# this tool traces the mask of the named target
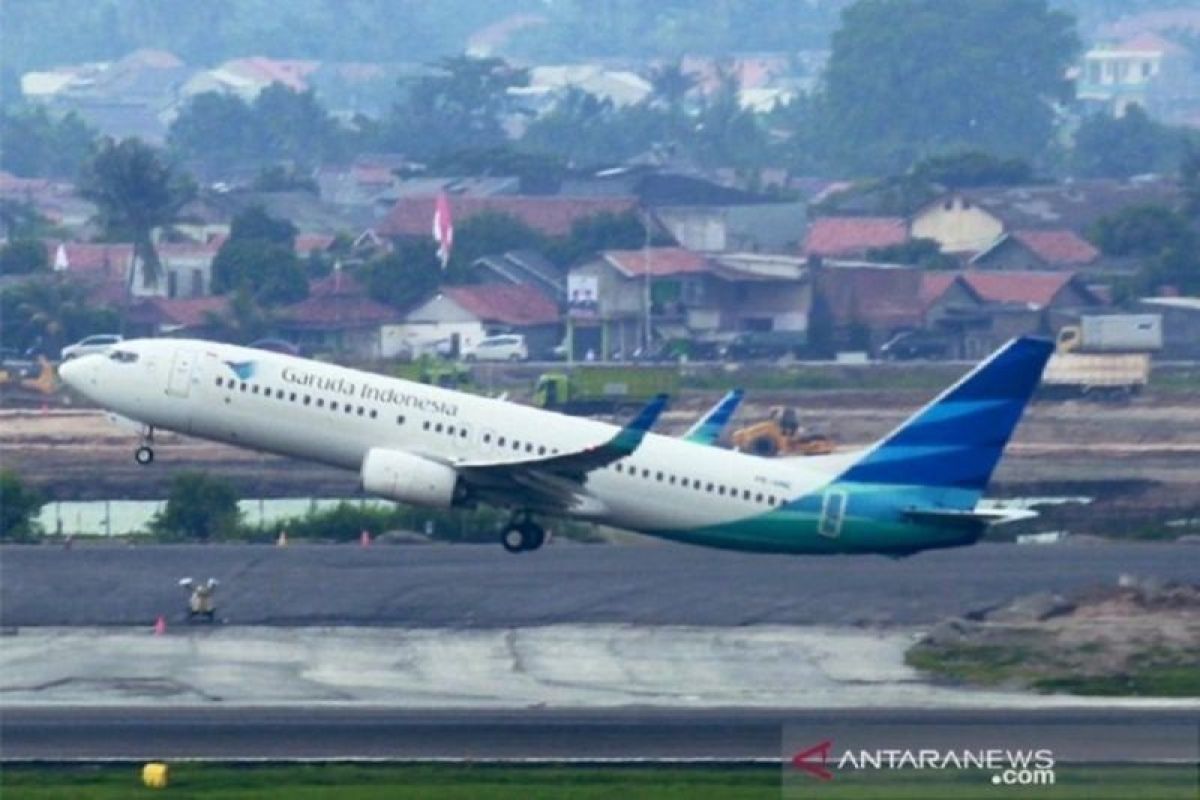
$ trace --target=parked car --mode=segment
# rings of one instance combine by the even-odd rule
[[[526,343],[523,336],[515,334],[507,334],[487,337],[481,340],[472,347],[465,347],[463,353],[463,359],[467,361],[523,361],[528,359],[529,355]]]
[[[116,334],[100,334],[87,337],[62,349],[60,357],[63,362],[82,356],[97,353],[104,353],[123,340],[123,336]]]
[[[951,355],[951,344],[949,339],[941,333],[921,330],[913,330],[896,334],[880,347],[880,356],[887,360],[944,359]]]
[[[806,354],[807,346],[807,335],[803,332],[781,331],[741,332],[723,347],[721,353],[723,358],[734,361],[765,360],[776,360],[788,357],[800,358]]]
[[[294,356],[301,356],[302,352],[301,348],[294,344],[285,340],[276,338],[263,338],[255,341],[249,344],[248,347]]]

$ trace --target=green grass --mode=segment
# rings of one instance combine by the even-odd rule
[[[141,787],[138,765],[128,765],[36,767],[6,766],[0,776],[0,795],[6,800],[112,800],[145,797],[216,800],[289,798],[299,800],[333,797],[343,800],[386,798],[442,800],[567,798],[573,800],[709,799],[816,798],[823,800],[973,800],[979,798],[1058,800],[1171,800],[1196,798],[1196,767],[1059,767],[1054,785],[1025,788],[991,785],[987,773],[975,771],[953,772],[886,771],[837,775],[833,781],[821,782],[771,766],[736,768],[657,767],[618,767],[395,765],[358,765],[346,764],[281,766],[171,765],[171,786],[162,792]]]
[[[1034,688],[1044,692],[1063,692],[1080,695],[1109,696],[1200,697],[1200,669],[1195,664],[1182,666],[1150,666],[1126,675],[1095,677],[1064,677],[1040,679],[1033,682]]]

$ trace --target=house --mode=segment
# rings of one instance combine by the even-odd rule
[[[416,355],[429,352],[444,352],[456,355],[488,336],[503,333],[516,333],[524,336],[532,358],[546,358],[563,339],[559,307],[555,301],[531,285],[481,284],[477,285],[444,287],[432,297],[406,314],[396,333],[408,351]]]
[[[533,286],[560,304],[566,302],[566,286],[565,275],[557,267],[538,252],[531,250],[517,250],[482,257],[476,260],[472,266],[482,282],[489,283]]]
[[[1001,234],[993,243],[970,259],[970,267],[982,269],[1017,270],[1077,269],[1094,264],[1100,259],[1100,251],[1089,242],[1070,229],[1053,229],[1039,230],[1019,229],[1008,233]]]
[[[1084,284],[1078,274],[1062,271],[991,272],[979,270],[968,270],[959,272],[924,272],[920,291],[923,328],[944,334],[954,342],[951,354],[964,359],[981,359],[1013,337],[1025,335],[1052,336],[1061,325],[1073,320],[1082,313],[1103,306],[1104,302]]]
[[[1139,299],[1138,310],[1162,315],[1163,348],[1160,354],[1163,359],[1188,360],[1200,359],[1200,297],[1148,297]]]
[[[155,337],[170,336],[193,338],[212,338],[217,334],[213,318],[225,315],[229,307],[229,298],[225,296],[206,296],[174,299],[158,297],[141,298],[130,305],[126,319],[127,335]]]
[[[563,179],[561,193],[594,196],[626,195],[636,197],[640,206],[649,211],[658,225],[683,247],[702,252],[725,252],[752,251],[772,253],[794,252],[806,225],[807,205],[799,202],[781,201],[777,198],[720,184],[701,176],[661,170],[649,166],[635,165],[604,170],[596,175]]]
[[[914,267],[833,260],[812,261],[813,300],[809,324],[811,338],[825,349],[876,352],[880,346],[899,332],[923,328],[927,299],[922,297],[923,271]]]
[[[805,332],[810,295],[802,259],[751,254],[705,255],[680,247],[660,247],[637,250],[608,250],[572,269],[568,276],[568,336],[574,358],[584,358],[589,352],[600,358],[626,357],[638,350],[649,350],[658,340],[685,340],[714,343],[744,330]]]
[[[1156,114],[1161,111],[1170,113],[1170,100],[1179,101],[1181,92],[1185,97],[1195,98],[1195,88],[1187,89],[1184,84],[1196,80],[1192,68],[1192,57],[1186,47],[1152,31],[1143,31],[1119,41],[1103,41],[1094,45],[1084,54],[1077,84],[1077,96],[1085,108],[1102,110],[1116,117],[1121,117],[1131,105],[1138,105]]]
[[[575,222],[600,213],[620,214],[636,209],[636,200],[631,197],[586,197],[502,195],[496,196],[475,196],[449,195],[452,218],[457,225],[477,214],[494,213],[511,215],[539,233],[548,236],[566,236]],[[401,197],[383,219],[373,226],[378,234],[385,237],[429,237],[437,194]]]
[[[948,192],[920,209],[913,215],[909,229],[911,237],[931,239],[938,242],[944,253],[972,255],[985,251],[1006,233],[1034,230],[1067,230],[1079,234],[1085,232],[1102,217],[1113,214],[1129,206],[1153,204],[1175,206],[1180,191],[1175,183],[1163,180],[1123,181],[1100,179],[1061,184],[967,189]]]
[[[900,217],[841,217],[831,216],[814,219],[805,238],[802,250],[803,255],[840,258],[863,257],[869,250],[902,244],[909,238],[907,221]]]
[[[373,359],[393,357],[402,353],[393,329],[401,320],[401,314],[391,307],[373,300],[357,280],[336,269],[331,275],[311,284],[308,298],[280,309],[276,327],[280,335],[311,351],[340,353],[361,359]]]

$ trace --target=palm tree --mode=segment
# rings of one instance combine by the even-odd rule
[[[152,236],[155,229],[172,223],[181,207],[195,195],[195,187],[190,178],[176,171],[161,156],[159,151],[134,137],[117,142],[106,137],[100,145],[95,155],[84,167],[80,181],[80,195],[98,205],[102,224],[108,236],[125,235],[133,238],[135,267],[140,263],[146,286],[157,286],[161,266]],[[126,288],[126,308],[132,293],[134,276],[137,271],[134,267],[130,272]],[[123,330],[125,313],[123,309],[121,323]]]

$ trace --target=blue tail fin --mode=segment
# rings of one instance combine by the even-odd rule
[[[1043,368],[1054,350],[1051,342],[1023,337],[1010,342],[872,448],[837,479],[844,482],[923,486],[980,493],[984,490],[1026,406],[1039,383]]]
[[[700,444],[713,445],[717,442],[726,426],[743,398],[743,389],[733,389],[726,394],[715,406],[700,419],[683,435],[683,439]]]

